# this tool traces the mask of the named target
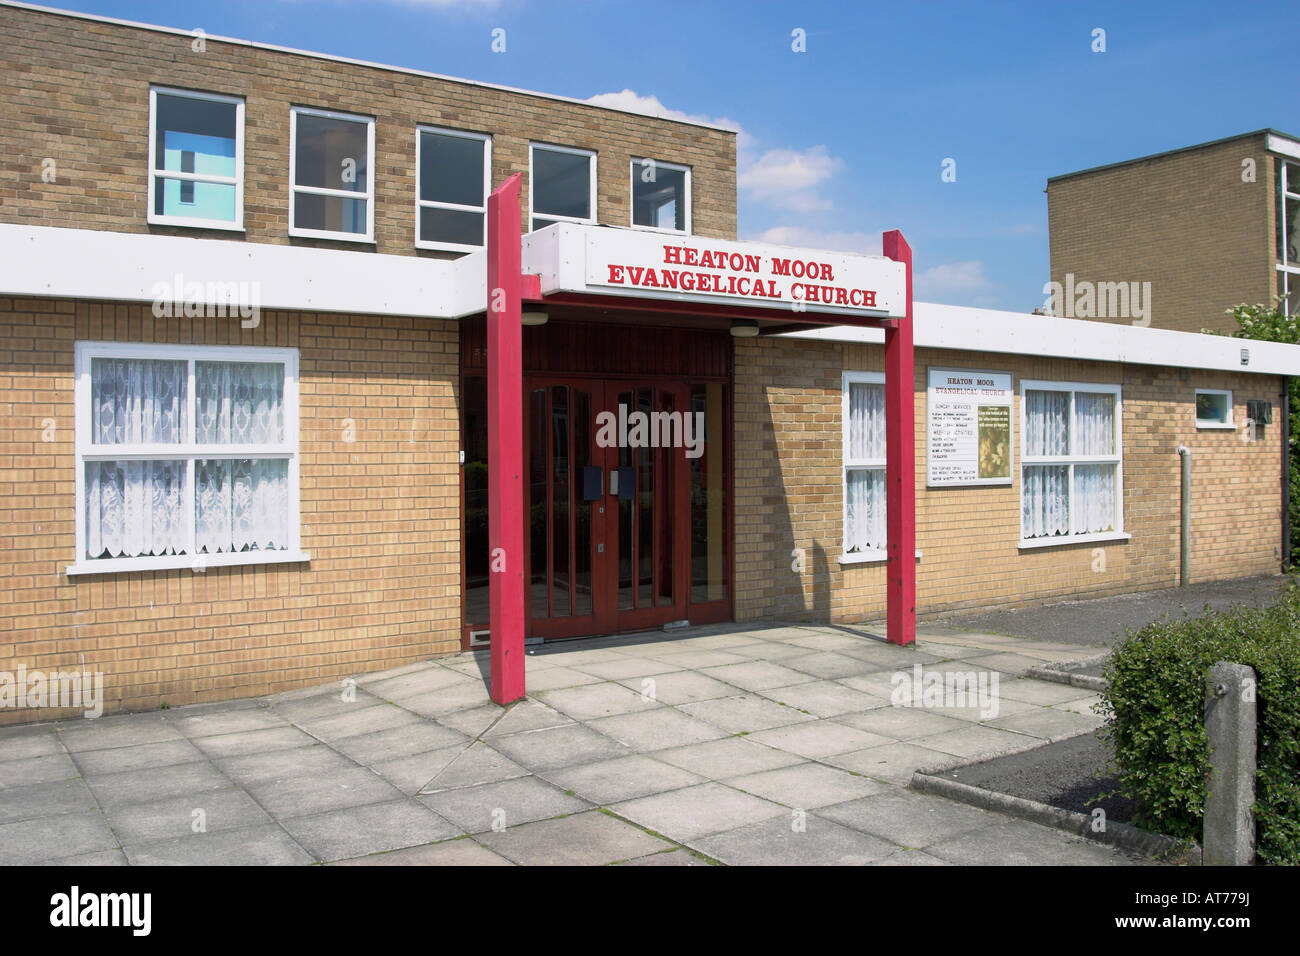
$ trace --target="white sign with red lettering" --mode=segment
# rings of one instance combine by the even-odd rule
[[[651,298],[740,304],[795,312],[827,312],[868,317],[900,317],[905,315],[905,266],[890,259],[746,242],[734,242],[615,229],[585,228],[585,283],[588,291]]]

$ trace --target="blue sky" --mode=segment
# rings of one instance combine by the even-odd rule
[[[129,2],[66,0],[53,6],[347,56],[553,93],[726,122],[740,130],[739,228],[741,237],[878,254],[880,231],[900,227],[914,248],[918,299],[1028,311],[1041,303],[1049,269],[1045,181],[1052,175],[1268,127],[1300,135],[1300,101],[1294,86],[1294,20],[1278,5],[1201,2],[866,2],[726,3],[709,0],[613,3],[596,0],[211,0]],[[492,30],[505,29],[505,53],[492,52]],[[955,160],[955,182],[941,180],[943,160]],[[795,29],[806,32],[806,52],[792,50]],[[1105,53],[1092,51],[1096,28],[1105,30]]]

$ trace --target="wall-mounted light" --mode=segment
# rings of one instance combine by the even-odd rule
[[[543,311],[525,311],[521,313],[521,324],[525,326],[538,326],[545,325],[548,321],[548,314]]]
[[[756,320],[748,319],[739,319],[734,320],[730,328],[730,334],[734,337],[754,337],[758,335],[759,331],[758,325]]]

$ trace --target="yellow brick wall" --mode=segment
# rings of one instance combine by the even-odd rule
[[[105,673],[106,713],[272,693],[422,659],[460,649],[460,533],[457,325],[451,321],[267,311],[256,329],[242,330],[237,319],[155,319],[148,305],[0,298],[0,645],[0,671],[84,668]],[[83,340],[286,346],[300,349],[301,540],[311,563],[67,576],[63,570],[75,560],[74,342]],[[34,719],[33,712],[0,709],[0,723]],[[345,420],[351,418],[354,442],[345,441]],[[35,717],[64,716],[54,709]]]
[[[693,232],[704,237],[736,238],[735,133],[460,82],[209,40],[203,53],[191,49],[191,37],[0,6],[0,93],[5,119],[0,128],[0,222],[231,239],[233,233],[146,224],[150,83],[245,97],[245,233],[249,241],[362,249],[357,243],[288,237],[289,118],[291,104],[375,116],[375,252],[415,256],[415,129],[418,123],[493,135],[493,184],[516,172],[523,173],[523,228],[527,230],[529,140],[597,150],[597,219],[604,224],[630,226],[631,159],[643,157],[692,166]],[[56,182],[43,182],[42,163],[48,157],[56,162]]]
[[[1069,272],[1080,282],[1151,282],[1151,327],[1198,332],[1204,329],[1235,330],[1235,323],[1223,310],[1240,303],[1269,303],[1276,289],[1274,262],[1274,173],[1272,160],[1262,134],[1072,176],[1047,183],[1051,279],[1064,285]],[[1244,159],[1254,159],[1255,182],[1242,182]],[[1130,325],[1132,317],[1107,320]]]
[[[1277,572],[1280,559],[1281,511],[1280,380],[1271,376],[1190,371],[1185,382],[1176,370],[1144,366],[925,349],[917,349],[915,386],[917,547],[924,555],[917,567],[917,609],[923,616],[967,608],[1009,606],[1177,586],[1179,573],[1179,443],[1193,450],[1192,580],[1203,581]],[[842,506],[841,371],[883,371],[883,347],[757,339],[737,340],[735,356],[736,446],[736,619],[787,618],[846,621],[881,618],[885,610],[885,563],[841,566]],[[1013,485],[926,489],[926,370],[929,365],[1013,373],[1017,466],[1020,446],[1019,393],[1021,379],[1122,385],[1124,529],[1132,539],[1020,550],[1020,477],[1016,470]],[[1237,432],[1195,429],[1194,389],[1232,388],[1236,422],[1244,422],[1247,398],[1272,401],[1276,420],[1249,443]],[[804,573],[791,570],[795,548],[805,552]]]

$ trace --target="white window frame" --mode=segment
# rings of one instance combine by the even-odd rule
[[[1278,186],[1280,197],[1280,209],[1276,210],[1280,218],[1280,237],[1281,245],[1277,252],[1276,270],[1281,274],[1283,289],[1282,309],[1285,315],[1290,315],[1299,307],[1300,303],[1290,303],[1290,294],[1300,287],[1300,266],[1289,264],[1287,257],[1287,247],[1289,243],[1289,229],[1286,214],[1287,199],[1300,200],[1300,183],[1289,182],[1288,167],[1289,163],[1300,169],[1300,163],[1285,157],[1281,157],[1279,173],[1280,179]]]
[[[629,225],[635,230],[682,235],[691,235],[693,227],[692,218],[692,169],[688,166],[655,160],[650,157],[633,157],[630,161],[629,202]],[[656,170],[665,169],[684,173],[684,193],[683,200],[685,207],[684,230],[651,226],[639,225],[635,223],[635,189],[641,165],[648,160],[653,163]]]
[[[155,345],[115,342],[83,341],[75,343],[74,427],[76,515],[76,561],[65,570],[70,575],[190,568],[198,572],[217,566],[274,564],[310,561],[309,554],[301,550],[300,525],[298,349],[290,348],[227,346]],[[195,361],[246,362],[275,362],[284,364],[284,441],[273,445],[188,443],[161,445],[94,445],[91,432],[91,363],[94,358],[188,361],[187,418],[190,439],[196,427]],[[186,550],[184,554],[93,559],[86,557],[85,468],[87,461],[177,459],[187,461]],[[196,554],[194,544],[194,461],[214,458],[279,458],[288,460],[290,537],[286,549],[277,551],[249,551]]]
[[[374,161],[375,147],[375,117],[301,106],[290,106],[288,232],[289,236],[373,244],[375,209],[376,174]],[[367,128],[367,191],[363,193],[348,190],[309,186],[299,186],[296,182],[296,153],[297,119],[300,114],[342,121],[365,123]],[[296,226],[296,196],[300,193],[366,201],[367,218],[365,234],[301,228]]]
[[[147,220],[148,224],[244,232],[244,176],[245,100],[241,97],[150,85],[149,90],[149,103],[147,205]],[[234,104],[236,108],[235,137],[235,176],[230,177],[156,169],[157,119],[157,94],[175,97]],[[228,221],[155,214],[156,184],[158,177],[202,183],[233,185],[235,189],[235,221]]]
[[[1198,430],[1216,429],[1225,430],[1235,430],[1233,401],[1231,390],[1204,388],[1196,388],[1194,391],[1193,412]],[[1215,420],[1201,419],[1197,414],[1196,410],[1197,400],[1201,394],[1224,396],[1226,400],[1226,421],[1222,422]]]
[[[416,193],[415,216],[415,248],[445,251],[473,252],[487,247],[487,202],[491,189],[492,139],[490,135],[419,124],[416,128]],[[478,207],[421,199],[422,151],[422,140],[424,132],[479,141],[484,144],[483,194],[482,205]],[[468,212],[483,213],[483,242],[477,245],[421,240],[420,235],[420,211],[424,207]]]
[[[598,155],[595,151],[540,142],[529,142],[529,232],[534,231],[534,220],[539,217],[556,222],[571,222],[583,224],[597,224],[597,191]],[[569,217],[536,212],[534,207],[536,192],[533,165],[534,154],[537,149],[589,157],[589,207],[591,214],[588,218]]]
[[[850,393],[852,384],[862,384],[885,385],[885,374],[876,372],[844,371],[842,375],[842,458],[841,479],[842,525],[840,564],[852,564],[884,561],[888,559],[888,549],[877,549],[869,551],[849,552],[845,549],[849,527],[847,510],[848,490],[848,477],[850,470],[886,470],[886,458],[850,458]]]
[[[1020,506],[1017,512],[1019,548],[1026,549],[1067,545],[1091,541],[1129,540],[1132,536],[1123,530],[1123,493],[1122,386],[1110,384],[1022,380],[1020,390],[1020,463],[1018,477]],[[1109,455],[1030,456],[1026,454],[1027,416],[1027,391],[1061,391],[1071,393],[1070,410],[1070,434],[1072,443],[1075,435],[1073,393],[1080,392],[1112,394],[1114,398],[1115,452]],[[1068,466],[1071,534],[1038,538],[1025,538],[1023,520],[1024,468],[1038,465]],[[1074,530],[1078,512],[1074,498],[1074,465],[1111,464],[1116,465],[1114,529],[1106,532],[1079,533]]]

